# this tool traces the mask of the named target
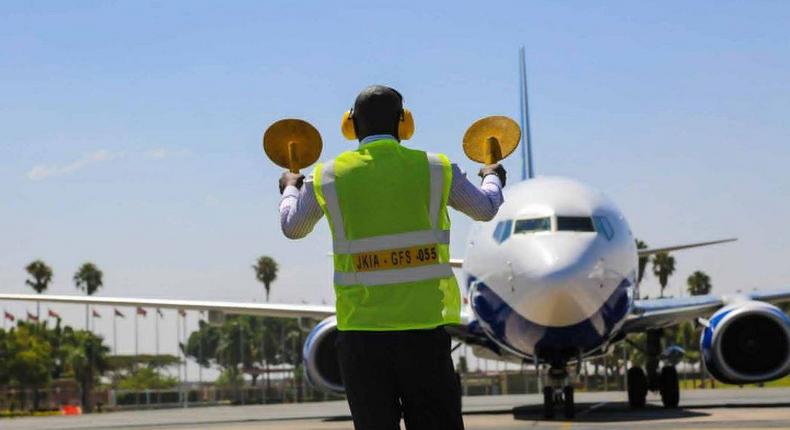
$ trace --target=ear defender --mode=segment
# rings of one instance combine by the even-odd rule
[[[341,122],[341,130],[342,134],[346,139],[351,140],[356,140],[357,137],[352,117],[352,111],[348,109],[343,115]]]
[[[401,140],[409,140],[413,135],[415,130],[415,126],[412,114],[409,110],[404,108],[399,122],[398,123],[398,138]],[[357,137],[352,117],[352,111],[350,110],[344,113],[341,122],[341,131],[343,136],[348,140],[356,140]]]
[[[409,140],[413,135],[415,130],[415,126],[414,121],[412,114],[408,109],[404,108],[402,113],[401,118],[398,124],[398,138],[401,140]]]

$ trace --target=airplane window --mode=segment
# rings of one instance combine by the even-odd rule
[[[608,240],[612,239],[614,235],[614,231],[611,225],[606,217],[602,216],[594,216],[593,219],[597,231],[602,233]]]
[[[512,227],[512,220],[508,220],[506,221],[502,221],[498,222],[493,234],[494,241],[501,243],[508,239],[511,233]]]
[[[510,236],[513,224],[512,220],[507,220],[504,224],[503,230],[500,237],[501,237],[501,241],[499,242],[503,242],[509,238]]]
[[[591,217],[579,217],[557,216],[557,230],[560,231],[596,232],[595,231]]]
[[[550,231],[551,229],[551,221],[550,217],[541,218],[527,219],[517,220],[515,224],[514,234],[533,233],[531,232]]]
[[[502,230],[503,230],[504,224],[502,221],[498,222],[494,231],[493,236],[494,240],[498,242],[502,242],[501,241],[500,239]]]

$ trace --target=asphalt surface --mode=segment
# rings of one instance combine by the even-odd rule
[[[662,409],[658,397],[649,397],[647,407],[641,410],[630,410],[625,401],[625,393],[577,393],[577,417],[570,422],[560,418],[551,421],[543,420],[541,413],[542,397],[537,395],[521,395],[470,397],[464,398],[464,421],[468,430],[497,429],[706,429],[790,429],[790,389],[748,389],[697,390],[681,392],[681,408],[670,410]],[[236,430],[259,429],[275,430],[282,429],[353,429],[346,402],[325,402],[301,404],[207,407],[183,409],[120,412],[70,417],[35,417],[0,420],[0,430],[134,429],[227,429]]]

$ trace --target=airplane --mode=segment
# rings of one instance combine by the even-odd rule
[[[790,290],[656,299],[638,298],[638,258],[660,253],[733,241],[728,239],[639,250],[625,216],[606,195],[576,180],[562,177],[534,177],[530,156],[528,174],[526,170],[529,135],[523,47],[521,55],[522,125],[526,142],[522,147],[523,181],[505,188],[505,201],[493,220],[474,224],[468,238],[464,260],[451,260],[451,265],[462,270],[465,278],[465,304],[461,324],[445,327],[457,340],[472,345],[476,354],[531,364],[549,371],[540,375],[543,394],[543,415],[551,419],[559,406],[567,418],[574,417],[574,381],[585,359],[608,353],[611,346],[636,333],[646,333],[646,367],[633,367],[627,370],[627,397],[632,408],[644,407],[648,391],[659,392],[664,407],[675,408],[679,403],[679,384],[676,366],[684,352],[672,344],[662,348],[662,330],[685,321],[696,321],[704,327],[700,341],[704,364],[710,375],[723,382],[735,384],[767,382],[790,374],[790,318],[775,305],[790,301]],[[306,378],[318,389],[335,393],[344,392],[334,347],[337,332],[334,306],[297,305],[20,294],[0,294],[0,300],[148,307],[209,311],[209,321],[218,322],[226,313],[321,320],[310,331],[302,348]]]

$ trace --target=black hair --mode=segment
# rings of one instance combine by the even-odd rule
[[[403,97],[399,92],[389,87],[378,85],[373,85],[362,90],[355,100],[352,117],[358,139],[362,139],[370,135],[383,134],[389,134],[399,138],[397,134],[399,122],[403,113]]]

